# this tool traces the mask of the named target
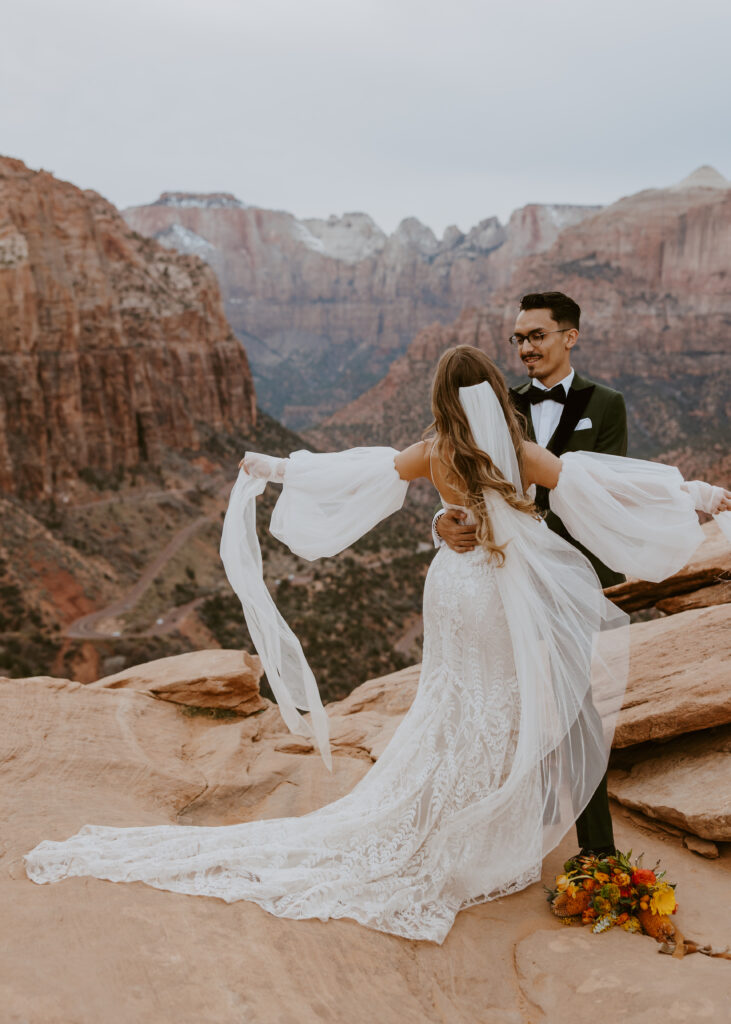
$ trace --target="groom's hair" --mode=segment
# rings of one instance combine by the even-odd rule
[[[578,304],[565,294],[557,291],[547,291],[549,292],[527,294],[521,299],[520,310],[548,309],[558,325],[566,323],[578,330],[581,310]]]

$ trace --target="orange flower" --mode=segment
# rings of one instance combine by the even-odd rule
[[[584,890],[591,892],[596,888],[597,884],[593,879],[589,878],[583,881],[583,886]]]
[[[603,884],[609,882],[609,875],[602,872],[595,872],[594,878],[598,883]]]
[[[631,880],[629,874],[623,871],[619,871],[615,873],[615,883],[621,887],[629,886]]]
[[[635,869],[632,875],[632,885],[645,885],[650,886],[655,884],[657,880],[653,871],[648,869]]]
[[[616,924],[620,925],[629,919],[629,914],[625,912],[617,916]]]

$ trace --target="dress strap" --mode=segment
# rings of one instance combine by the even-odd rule
[[[433,469],[433,462],[434,452],[436,445],[436,438],[432,439],[429,456],[429,470],[431,481],[436,488],[437,486]]]

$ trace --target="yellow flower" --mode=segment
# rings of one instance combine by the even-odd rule
[[[615,877],[616,884],[623,887],[629,885],[631,880],[629,875],[625,872],[618,872]]]
[[[675,895],[673,889],[666,883],[662,883],[651,897],[650,904],[650,908],[653,914],[664,915],[671,915],[676,905]]]
[[[597,882],[603,884],[609,881],[609,875],[602,872],[595,872],[594,878],[595,878]]]
[[[579,886],[571,881],[568,886],[568,893],[573,899],[577,894],[579,890]]]
[[[563,874],[556,877],[556,887],[559,892],[564,891],[568,888],[569,884],[569,879],[567,875]]]

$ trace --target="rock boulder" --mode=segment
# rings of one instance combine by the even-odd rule
[[[178,704],[202,708],[230,709],[242,714],[250,714],[268,707],[269,703],[259,694],[259,681],[263,672],[259,658],[242,651],[221,649],[190,652],[153,661],[129,668],[110,676],[104,677],[89,685],[90,689],[122,689],[148,692],[158,698]]]
[[[680,612],[676,615],[631,625],[631,648],[630,679],[624,705],[618,719],[614,740],[614,747],[625,747],[651,740],[665,739],[731,722],[731,691],[728,684],[728,667],[731,662],[731,604]]]
[[[608,781],[610,796],[650,817],[667,822],[707,840],[731,842],[731,726],[680,738],[640,753],[636,762],[624,769],[611,769]]]

